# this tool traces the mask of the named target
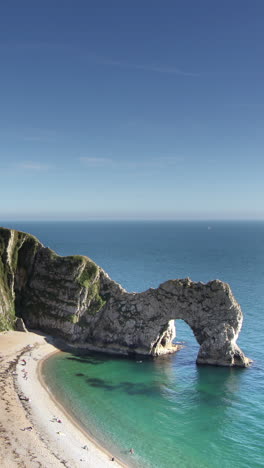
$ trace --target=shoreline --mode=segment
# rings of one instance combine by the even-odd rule
[[[65,407],[56,397],[49,388],[48,383],[46,383],[42,371],[42,367],[45,361],[55,354],[62,352],[61,350],[57,350],[52,352],[44,357],[38,362],[37,367],[37,375],[40,382],[43,388],[44,388],[55,405],[71,423],[75,428],[79,431],[99,450],[107,455],[110,460],[114,456],[117,466],[124,468],[132,468],[133,465],[128,465],[118,457],[112,454],[102,445],[101,445],[97,439],[93,437],[92,433],[90,433],[88,429],[81,424],[72,412],[72,411]],[[111,463],[111,466],[115,466],[115,464]]]
[[[26,333],[22,332],[12,331],[0,333],[0,360],[1,364],[0,389],[2,396],[0,403],[0,464],[2,468],[19,467],[29,468],[41,467],[45,468],[66,466],[68,468],[78,468],[82,466],[94,468],[120,467],[128,468],[127,464],[111,454],[92,437],[54,396],[49,389],[41,373],[41,368],[44,361],[54,353],[60,352],[56,345],[47,342],[44,335],[30,332]]]

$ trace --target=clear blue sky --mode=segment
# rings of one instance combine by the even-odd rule
[[[11,1],[1,2],[0,11],[0,219],[88,219],[92,218],[221,219],[264,219],[264,0],[258,0],[103,0],[34,0]]]

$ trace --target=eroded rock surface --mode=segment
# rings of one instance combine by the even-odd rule
[[[0,329],[6,329],[14,325],[15,315],[23,318],[26,327],[39,329],[62,338],[75,347],[127,354],[142,354],[155,356],[176,351],[177,347],[172,342],[175,337],[174,319],[182,319],[190,326],[200,346],[196,363],[229,366],[247,366],[250,362],[237,345],[236,341],[242,325],[242,312],[228,285],[218,280],[207,283],[193,282],[189,279],[170,280],[162,284],[156,289],[150,289],[142,293],[128,293],[89,258],[81,256],[60,257],[53,251],[43,246],[35,237],[28,234],[0,227]]]

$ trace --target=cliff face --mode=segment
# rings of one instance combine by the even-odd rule
[[[150,289],[142,293],[129,293],[111,279],[104,271],[88,258],[83,256],[61,257],[51,250],[45,247],[34,237],[26,233],[0,228],[0,329],[12,328],[16,315],[22,317],[28,328],[35,328],[63,338],[75,347],[127,354],[133,353],[137,354],[158,355],[173,352],[178,348],[171,343],[175,336],[174,319],[183,319],[191,327],[200,347],[196,363],[232,366],[247,366],[250,362],[239,348],[236,343],[243,319],[240,307],[234,298],[228,285],[218,280],[207,283],[195,283],[188,279],[167,281],[155,289]]]

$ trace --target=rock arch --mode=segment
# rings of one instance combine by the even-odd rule
[[[241,309],[234,297],[228,284],[215,280],[206,284],[199,282],[193,282],[189,279],[170,280],[162,284],[156,289],[150,289],[142,293],[128,293],[103,273],[101,283],[101,291],[102,297],[110,297],[102,313],[105,325],[103,334],[105,345],[115,349],[115,339],[126,351],[155,356],[172,352],[178,350],[172,342],[176,335],[175,330],[174,320],[182,319],[190,326],[200,347],[197,359],[197,364],[207,364],[229,366],[246,366],[250,363],[236,343],[242,325],[243,317]],[[101,332],[95,328],[93,332],[93,337],[97,343],[103,338]]]
[[[229,366],[239,366],[246,367],[250,363],[236,343],[242,324],[243,317],[241,309],[227,284],[217,280],[207,283],[193,282],[189,279],[170,280],[162,284],[156,289],[150,289],[141,293],[129,293],[116,283],[99,267],[87,257],[81,256],[61,257],[51,250],[45,247],[34,237],[26,233],[0,228],[0,330],[13,326],[15,321],[14,310],[17,316],[22,317],[27,327],[39,329],[61,337],[73,347],[125,354],[141,354],[153,356],[174,352],[178,349],[173,343],[175,332],[174,319],[182,319],[190,326],[200,346],[196,363]]]

